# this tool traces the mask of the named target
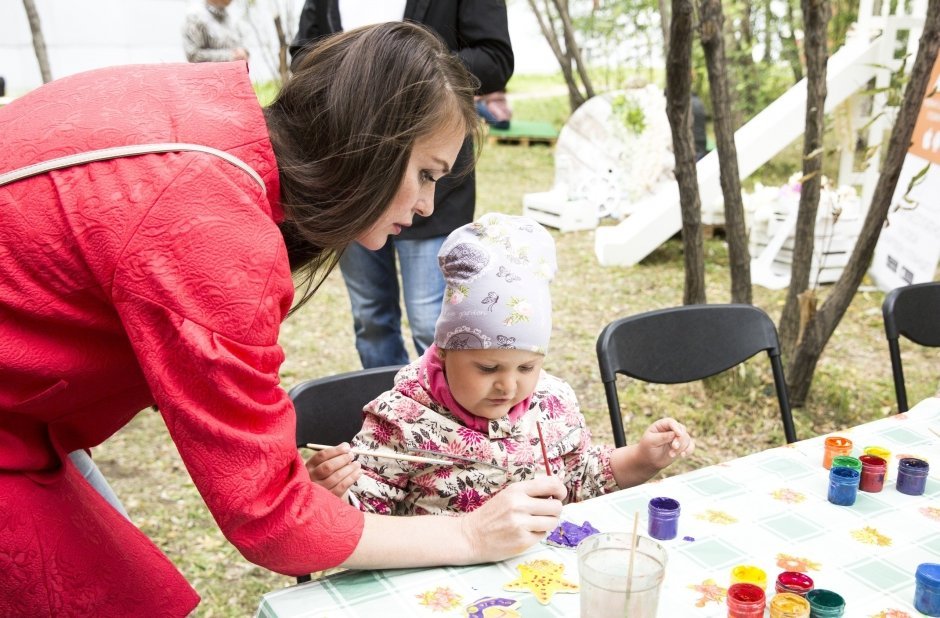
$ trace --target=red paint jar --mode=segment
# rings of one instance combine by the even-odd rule
[[[881,457],[866,454],[859,457],[862,467],[859,490],[867,492],[876,493],[882,491],[886,474],[887,462]]]
[[[735,583],[728,588],[727,595],[728,618],[763,618],[765,605],[765,594],[763,589],[756,585],[748,583]]]
[[[809,576],[803,573],[794,571],[785,571],[778,575],[775,586],[776,593],[792,593],[803,597],[808,592],[814,588],[814,582]]]

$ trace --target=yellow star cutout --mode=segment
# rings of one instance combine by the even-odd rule
[[[531,591],[538,601],[545,606],[549,603],[554,593],[576,593],[579,589],[579,585],[563,579],[564,565],[560,563],[547,560],[536,560],[521,564],[516,567],[520,574],[518,578],[504,585],[504,590],[515,591]]]

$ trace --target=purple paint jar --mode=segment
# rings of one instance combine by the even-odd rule
[[[655,497],[650,500],[648,506],[648,535],[658,540],[669,540],[677,537],[678,524],[678,520],[680,513],[680,503],[674,499],[666,497]]]
[[[896,484],[897,490],[904,494],[917,496],[921,495],[925,492],[926,480],[929,470],[929,465],[926,461],[915,458],[903,458],[899,461],[898,474]]]

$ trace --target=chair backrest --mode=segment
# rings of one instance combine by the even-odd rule
[[[306,381],[297,385],[288,392],[295,406],[297,419],[296,437],[298,448],[310,442],[332,445],[351,440],[361,429],[363,421],[363,407],[379,395],[393,387],[395,375],[402,366],[388,366],[344,373]]]
[[[604,383],[616,446],[626,445],[616,386],[616,374],[622,374],[651,383],[672,384],[695,381],[720,373],[745,361],[761,351],[767,352],[771,362],[787,443],[796,439],[780,356],[779,344],[775,324],[765,312],[751,305],[735,304],[731,305],[690,305],[653,311],[615,320],[604,328],[597,341],[597,351],[601,378]]]
[[[296,409],[296,441],[298,448],[310,443],[334,445],[352,440],[363,425],[363,408],[375,398],[394,386],[394,378],[401,366],[397,365],[353,371],[305,381],[293,387],[288,393]],[[302,575],[295,578],[298,584],[310,581],[311,575]]]
[[[931,347],[940,347],[940,282],[931,282],[897,288],[886,294],[882,308],[885,331],[888,342],[899,412],[907,411],[908,406],[900,354],[899,336],[903,336],[916,344]]]

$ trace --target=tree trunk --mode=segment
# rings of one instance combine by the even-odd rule
[[[558,36],[555,30],[553,21],[547,0],[544,13],[539,8],[535,0],[528,0],[529,5],[537,20],[540,30],[550,47],[558,62],[568,89],[571,112],[577,109],[587,99],[581,91],[572,70],[572,60],[567,51],[563,51],[558,41]]]
[[[43,84],[52,81],[52,76],[45,42],[41,26],[40,18],[36,8],[34,0],[23,0],[24,8],[27,14],[28,20],[32,35],[33,45],[40,71]]]
[[[914,126],[925,97],[934,87],[928,82],[940,47],[940,0],[929,0],[924,27],[911,73],[888,144],[879,179],[858,240],[847,265],[822,306],[808,324],[802,342],[797,346],[788,366],[787,377],[791,402],[795,406],[802,406],[806,400],[817,363],[828,341],[851,302],[869,266],[895,192],[900,174],[911,142]]]
[[[278,69],[280,81],[282,87],[287,81],[289,77],[288,50],[289,42],[285,31],[283,27],[282,20],[280,14],[274,15],[274,24],[277,35],[278,45]]]
[[[782,55],[787,61],[794,76],[794,83],[799,82],[803,77],[803,67],[798,46],[795,39],[796,25],[793,10],[793,2],[796,0],[785,0],[786,9],[785,16],[785,20],[787,27],[787,31],[785,34],[782,29],[778,29],[782,48]]]
[[[731,298],[734,303],[752,303],[752,291],[750,271],[750,260],[734,134],[734,128],[731,116],[732,102],[728,85],[723,37],[724,17],[720,0],[702,0],[700,7],[700,35],[708,72],[720,173],[720,180],[724,201],[725,224],[729,251],[731,278]]]
[[[669,36],[670,20],[670,8],[666,0],[658,0],[660,16],[660,24],[662,32],[663,42],[663,51],[664,57],[668,56],[669,46],[670,40]]]
[[[824,109],[827,92],[826,80],[828,55],[827,46],[827,24],[829,17],[829,0],[801,0],[804,22],[807,75],[806,113],[803,150],[803,175],[792,257],[791,276],[787,297],[780,320],[779,331],[782,350],[786,358],[794,350],[800,333],[800,315],[799,296],[808,289],[814,249],[816,219],[820,196],[824,125]]]
[[[772,10],[772,0],[764,0],[762,11],[764,21],[763,44],[764,48],[761,63],[769,66],[772,62],[772,55],[771,50],[772,46],[774,17]]]
[[[570,18],[570,14],[567,0],[553,0],[555,6],[558,11],[560,20],[562,24],[563,34],[567,55],[574,63],[584,89],[585,100],[594,96],[594,92],[591,80],[581,55],[580,50],[574,35],[574,28]]]
[[[672,14],[670,35],[671,43],[667,57],[666,107],[673,140],[675,163],[675,175],[679,189],[685,269],[684,304],[705,303],[704,255],[701,225],[701,208],[696,169],[691,120],[691,51],[693,6],[690,0],[672,0]]]
[[[892,130],[878,182],[859,237],[848,263],[820,309],[807,325],[803,341],[796,347],[787,370],[787,381],[790,391],[790,402],[795,406],[802,406],[806,400],[819,357],[849,306],[870,264],[895,192],[920,109],[928,90],[934,91],[929,79],[940,45],[940,0],[930,0],[927,6],[927,14],[917,50],[917,56]]]

